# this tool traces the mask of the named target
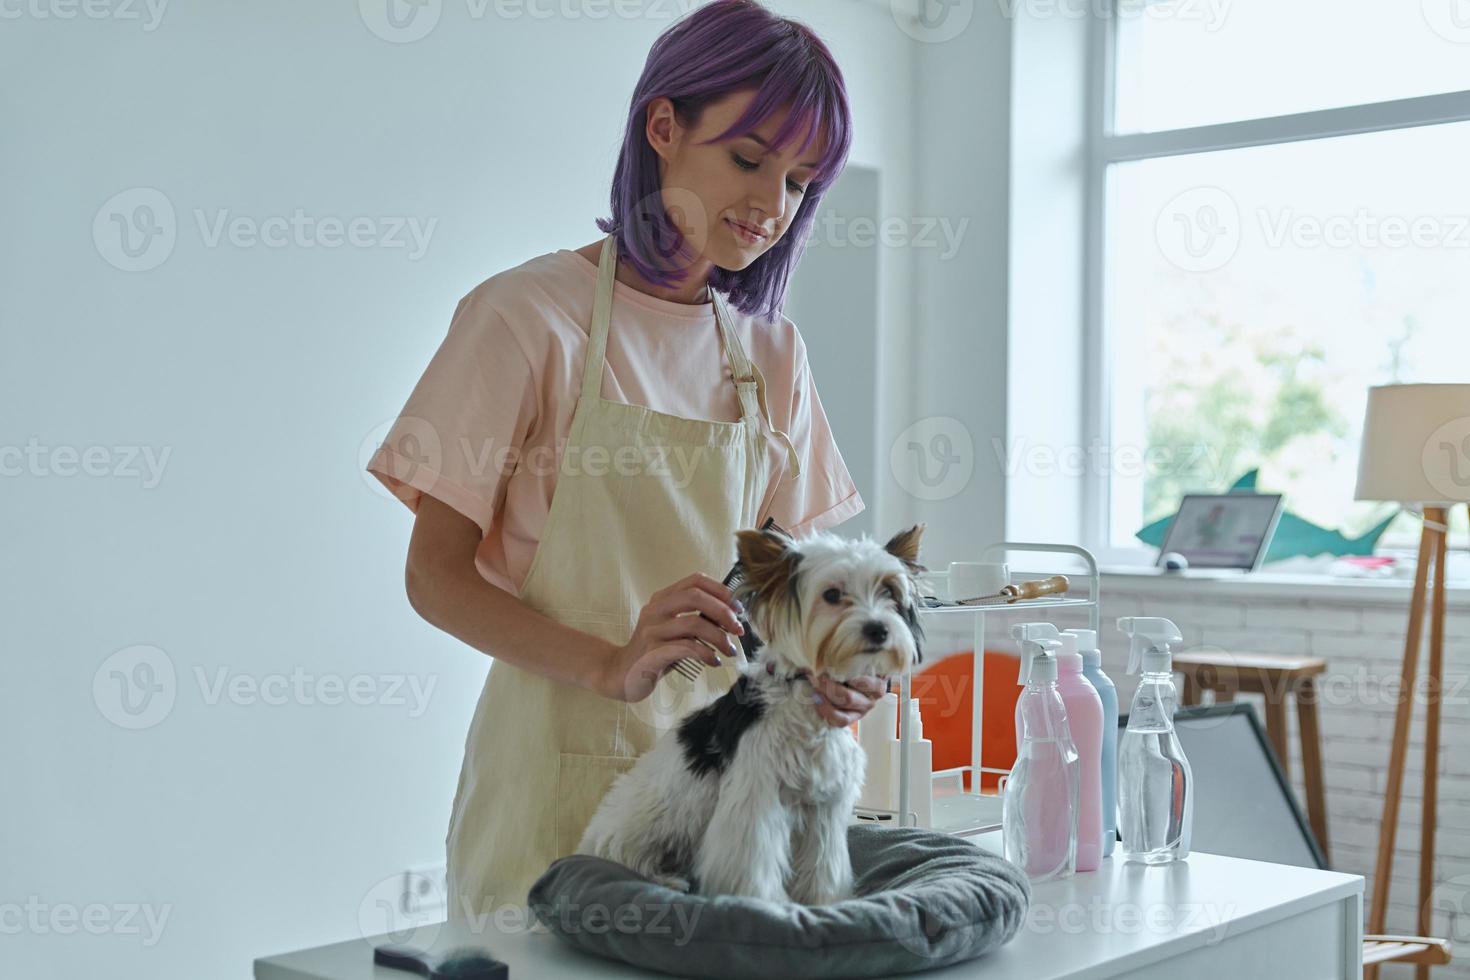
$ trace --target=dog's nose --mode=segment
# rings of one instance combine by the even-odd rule
[[[862,631],[864,638],[874,644],[881,644],[887,641],[888,635],[888,627],[883,623],[876,621],[869,621],[863,627]]]

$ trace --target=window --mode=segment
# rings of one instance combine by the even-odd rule
[[[1470,3],[1462,27],[1452,0],[1437,21],[1435,0],[1399,5],[1237,0],[1217,7],[1220,21],[1182,16],[1205,2],[1138,5],[1123,0],[1114,17],[1098,20],[1090,189],[1091,328],[1102,338],[1093,439],[1138,462],[1096,473],[1089,489],[1090,538],[1110,548],[1139,548],[1138,529],[1173,512],[1183,492],[1220,492],[1254,468],[1262,490],[1284,492],[1290,511],[1354,537],[1385,517],[1393,505],[1352,501],[1367,387],[1396,382],[1445,382],[1470,380],[1470,197],[1464,176],[1470,151],[1470,86]],[[1418,541],[1418,522],[1404,515],[1379,543],[1410,547]]]
[[[1204,0],[1120,0],[1117,22],[1116,132],[1155,131],[1290,114],[1470,89],[1470,2],[1463,0]]]

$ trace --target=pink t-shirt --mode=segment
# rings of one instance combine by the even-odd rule
[[[447,333],[367,468],[415,513],[422,493],[429,493],[475,522],[483,533],[475,564],[489,582],[518,595],[548,514],[580,387],[597,280],[598,266],[573,250],[563,249],[534,258],[485,280],[459,301]],[[688,418],[737,421],[741,410],[710,304],[696,306],[662,300],[615,281],[601,396]],[[740,341],[765,378],[770,425],[787,433],[801,461],[799,477],[792,479],[785,446],[774,436],[766,440],[771,479],[756,525],[771,517],[794,534],[836,525],[865,507],[834,442],[796,326],[785,317],[777,324],[730,309]]]

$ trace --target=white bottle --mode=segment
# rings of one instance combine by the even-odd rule
[[[907,724],[909,728],[909,762],[907,775],[909,788],[909,806],[916,816],[916,826],[928,828],[933,826],[932,764],[932,741],[923,737],[918,698],[907,700]],[[895,787],[901,770],[898,763],[901,758],[902,743],[900,739],[894,738],[891,747],[890,754]],[[901,815],[899,825],[907,827],[906,815]],[[895,790],[895,808],[897,805],[897,791]]]
[[[864,784],[857,805],[866,809],[896,811],[898,803],[898,779],[897,756],[890,747],[895,740],[898,715],[898,694],[890,692],[883,695],[858,723],[858,740],[867,757]]]
[[[1125,617],[1117,620],[1117,627],[1132,638],[1128,673],[1140,672],[1140,682],[1130,708],[1127,728],[1120,740],[1118,788],[1121,847],[1127,859],[1153,865],[1187,858],[1190,849],[1194,788],[1191,769],[1172,725],[1177,702],[1169,644],[1183,641],[1178,629],[1170,620],[1154,617]]]

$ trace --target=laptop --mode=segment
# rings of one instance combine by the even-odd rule
[[[1247,572],[1259,569],[1264,560],[1282,514],[1283,495],[1235,492],[1223,494],[1186,494],[1167,529],[1156,564],[1162,565],[1164,554],[1180,553],[1188,560],[1190,569],[1214,569]]]

